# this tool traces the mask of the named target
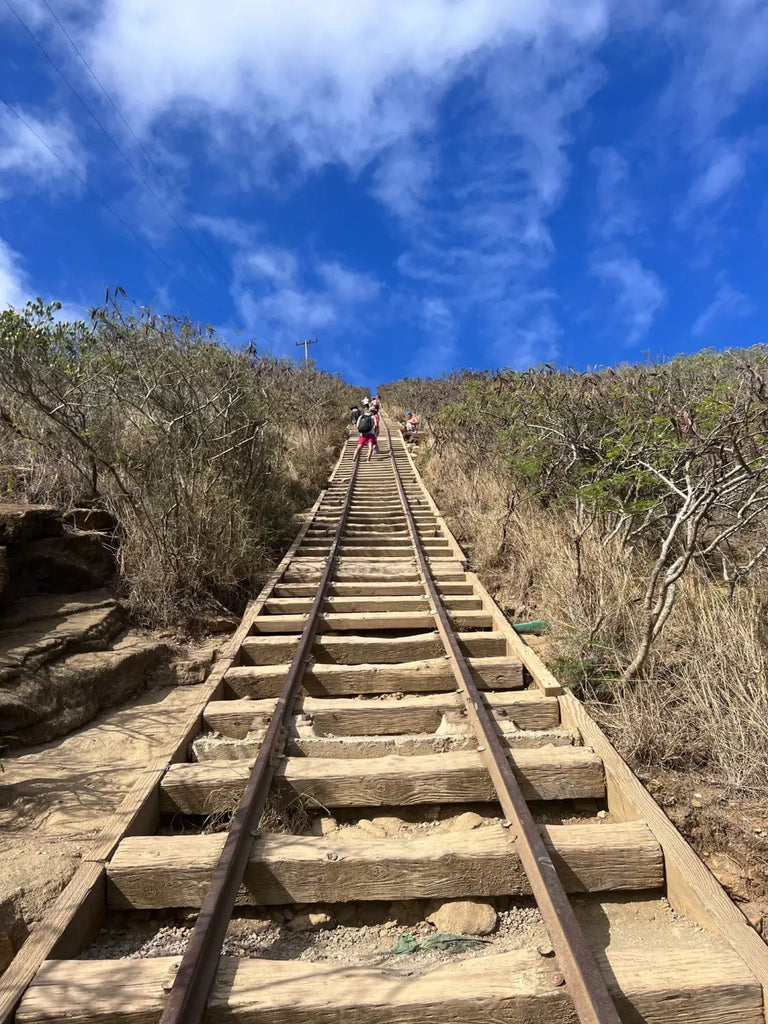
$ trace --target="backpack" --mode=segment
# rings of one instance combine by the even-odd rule
[[[373,417],[368,413],[364,413],[360,418],[358,422],[358,430],[361,435],[367,434],[373,432],[374,422]]]

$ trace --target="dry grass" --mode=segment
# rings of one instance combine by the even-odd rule
[[[273,789],[268,796],[265,808],[259,823],[259,831],[289,835],[303,835],[309,830],[312,820],[308,804],[301,796],[289,797]],[[225,805],[206,817],[201,830],[203,834],[228,832],[232,818],[240,802],[239,797],[228,797]],[[220,803],[221,793],[211,795],[211,802]]]
[[[336,377],[266,356],[250,358],[219,343],[190,324],[146,313],[126,317],[119,311],[102,311],[92,326],[61,324],[39,310],[23,316],[9,312],[0,315],[0,494],[6,499],[105,509],[113,517],[120,588],[134,617],[147,625],[197,629],[211,615],[242,610],[249,595],[256,591],[296,531],[292,516],[313,501],[333,462],[333,448],[341,443],[349,388]]]
[[[477,570],[511,619],[544,618],[550,623],[550,663],[562,682],[578,690],[621,750],[637,767],[661,766],[685,771],[695,769],[713,784],[744,793],[756,793],[768,784],[768,655],[766,651],[764,589],[759,578],[736,592],[731,602],[723,585],[696,566],[683,579],[675,610],[652,655],[645,677],[630,684],[620,682],[619,671],[629,660],[639,633],[644,564],[640,553],[615,541],[604,543],[594,530],[584,534],[578,558],[572,517],[565,508],[543,508],[529,498],[513,502],[503,477],[488,465],[470,466],[450,448],[441,459],[428,454],[421,467],[435,498],[473,558]]]

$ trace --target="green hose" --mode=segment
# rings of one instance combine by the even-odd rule
[[[541,620],[534,620],[526,622],[513,624],[513,628],[518,634],[525,635],[540,635],[548,630],[549,626],[548,622]]]

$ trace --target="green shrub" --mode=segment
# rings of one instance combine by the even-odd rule
[[[0,314],[0,360],[4,368],[0,389],[2,479],[9,496],[67,506],[105,507],[117,520],[117,551],[121,582],[134,613],[152,624],[184,624],[218,607],[239,611],[295,531],[292,515],[313,500],[326,477],[342,436],[350,390],[339,378],[288,361],[234,351],[188,321],[141,312],[126,316],[117,308],[94,311],[91,324],[56,322],[54,308],[37,303],[22,314],[10,311]]]

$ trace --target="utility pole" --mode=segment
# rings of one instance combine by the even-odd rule
[[[311,340],[306,338],[304,341],[295,343],[298,347],[303,345],[305,356],[305,362],[309,363],[308,350],[309,345],[318,343],[318,339]]]

